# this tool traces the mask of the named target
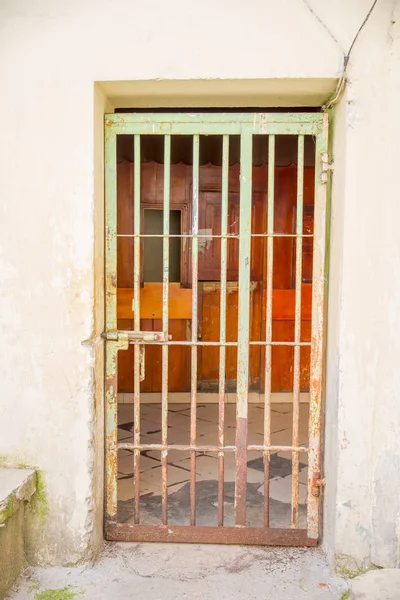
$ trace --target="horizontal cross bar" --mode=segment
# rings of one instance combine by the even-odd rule
[[[206,452],[236,452],[236,446],[194,445],[187,444],[182,445],[176,444],[165,445],[161,444],[137,444],[126,442],[121,442],[117,444],[119,450],[133,450],[148,451],[152,450],[159,451],[183,451]],[[272,452],[279,452],[283,451],[298,452],[308,452],[308,448],[303,446],[295,447],[291,446],[277,445],[264,446],[266,445],[247,445],[247,451]]]
[[[239,239],[239,235],[235,234],[218,235],[198,234],[195,235],[191,234],[117,234],[117,237],[122,238],[166,238],[205,239],[209,240],[212,239]],[[314,234],[286,234],[282,233],[264,234],[256,234],[252,233],[250,237],[265,238],[271,237],[278,238],[313,238]]]
[[[138,337],[136,338],[128,339],[132,343],[159,345],[178,346],[206,346],[229,347],[237,347],[237,342],[224,342],[202,341],[195,342],[189,341],[164,341],[157,339],[149,339]],[[287,341],[283,342],[273,341],[269,342],[263,341],[250,341],[248,345],[257,346],[302,346],[306,347],[311,345],[311,342],[291,342]],[[115,339],[111,337],[106,337],[108,333],[101,336],[113,340]]]

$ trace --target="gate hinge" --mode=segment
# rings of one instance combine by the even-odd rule
[[[311,492],[312,496],[316,497],[320,496],[321,488],[326,486],[326,479],[321,477],[319,472],[316,472],[313,477],[312,482]]]
[[[329,162],[328,152],[322,152],[321,155],[321,182],[325,184],[328,180],[328,173],[334,169],[334,165],[333,162]]]

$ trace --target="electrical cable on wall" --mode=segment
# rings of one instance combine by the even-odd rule
[[[367,14],[359,28],[350,46],[348,51],[344,56],[343,71],[334,94],[328,102],[322,106],[322,110],[325,111],[329,109],[338,102],[344,89],[346,81],[346,74],[350,56],[356,41],[359,35],[369,19],[376,5],[378,0],[374,0]],[[318,16],[308,3],[306,0],[303,0],[307,7],[313,15],[328,32],[334,41],[338,44],[338,41],[327,26]]]
[[[344,66],[342,75],[339,81],[334,95],[328,103],[322,106],[323,111],[327,110],[336,104],[341,96],[345,86],[346,80],[346,74],[349,61],[350,55],[357,39],[360,33],[366,24],[374,9],[376,5],[378,0],[374,0],[374,1],[363,22],[357,32],[353,40],[347,53],[344,58]]]

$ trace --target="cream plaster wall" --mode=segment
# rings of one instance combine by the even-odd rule
[[[335,167],[332,202],[332,235],[329,310],[326,466],[327,481],[325,513],[325,545],[337,562],[352,566],[347,557],[354,557],[353,568],[370,562],[389,567],[400,567],[400,440],[400,414],[399,405],[400,371],[398,367],[400,352],[400,237],[398,231],[400,216],[400,182],[398,176],[398,138],[400,131],[398,104],[400,88],[400,7],[398,2],[380,2],[354,48],[349,70],[350,83],[334,118],[334,153]]]
[[[103,265],[103,204],[102,115],[117,105],[167,106],[186,103],[191,106],[320,105],[333,90],[343,65],[343,50],[348,48],[370,5],[370,0],[311,0],[204,1],[197,7],[181,0],[140,2],[124,0],[1,0],[0,5],[0,109],[3,117],[0,150],[0,363],[2,367],[0,453],[8,463],[23,462],[40,468],[45,476],[49,514],[32,534],[31,558],[40,563],[71,563],[93,559],[102,537],[103,435],[103,347],[99,336],[103,327],[102,269]],[[392,367],[398,343],[396,305],[399,289],[392,253],[398,250],[394,229],[397,187],[394,163],[396,138],[390,124],[396,120],[395,105],[385,90],[398,91],[398,26],[390,26],[391,0],[381,0],[379,10],[363,32],[349,72],[352,82],[336,116],[335,174],[332,255],[332,272],[327,401],[328,406],[327,467],[332,476],[327,489],[325,543],[331,554],[349,554],[364,562],[375,556],[390,562],[390,552],[379,550],[385,537],[378,499],[398,449],[394,428],[380,447],[380,434],[394,408],[398,378]],[[386,181],[379,186],[372,167],[383,169]],[[342,508],[352,494],[357,512]],[[383,125],[380,142],[371,144],[371,136]],[[396,489],[394,477],[388,482]]]

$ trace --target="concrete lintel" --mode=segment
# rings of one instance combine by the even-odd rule
[[[216,107],[309,107],[321,106],[335,90],[337,85],[337,78],[272,78],[270,79],[204,79],[174,80],[170,79],[126,81],[103,81],[98,83],[107,97],[115,108],[145,108],[170,107],[195,108]]]

